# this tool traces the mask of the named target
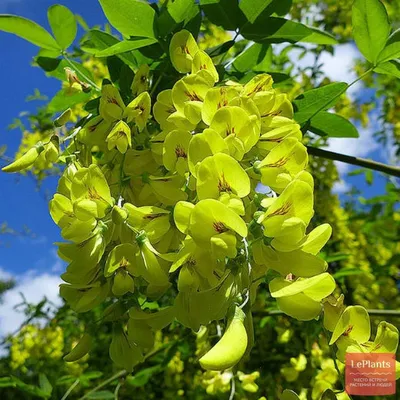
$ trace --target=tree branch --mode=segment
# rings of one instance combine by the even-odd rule
[[[382,163],[367,159],[355,157],[333,152],[310,146],[306,146],[309,153],[310,154],[315,156],[338,161],[367,168],[372,170],[379,171],[392,176],[400,177],[400,168],[398,167],[387,165]]]

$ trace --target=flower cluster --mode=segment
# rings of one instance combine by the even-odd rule
[[[259,74],[243,84],[229,80],[222,81],[210,56],[199,47],[189,31],[184,30],[175,34],[170,43],[170,60],[177,71],[183,75],[171,88],[159,92],[153,105],[149,90],[151,82],[153,93],[158,85],[151,80],[149,67],[144,65],[137,71],[128,98],[109,81],[104,81],[97,111],[85,117],[67,139],[72,139],[59,156],[57,136],[48,143],[32,149],[28,160],[20,159],[4,169],[13,172],[33,164],[41,152],[52,161],[57,158],[66,164],[55,195],[50,203],[50,213],[66,242],[58,244],[59,254],[68,264],[60,291],[61,295],[76,312],[86,312],[103,303],[108,304],[100,323],[113,322],[113,335],[109,355],[115,363],[130,371],[154,345],[155,332],[169,325],[174,319],[195,331],[215,321],[227,319],[225,332],[218,343],[199,361],[206,369],[223,370],[233,367],[252,346],[251,306],[258,286],[268,269],[275,271],[274,279],[269,282],[270,291],[282,312],[299,320],[311,320],[318,317],[324,308],[326,328],[333,332],[331,343],[338,342],[341,360],[349,345],[353,349],[369,340],[369,331],[362,322],[359,309],[346,308],[332,294],[336,287],[333,277],[326,272],[327,264],[318,254],[331,235],[331,227],[327,223],[308,230],[314,212],[313,179],[307,170],[308,156],[300,127],[293,119],[293,107],[287,96],[275,90],[270,74]],[[256,391],[255,376],[238,376],[249,391]],[[143,306],[148,300],[157,300],[164,307],[153,313]],[[397,329],[385,323],[385,331],[397,343]],[[86,339],[73,352],[80,355],[90,350]],[[292,359],[295,374],[304,369],[303,360]],[[362,324],[350,334],[347,325]]]

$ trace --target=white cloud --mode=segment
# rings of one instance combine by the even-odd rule
[[[360,54],[354,43],[348,43],[335,46],[335,50],[333,55],[327,52],[322,52],[316,64],[320,65],[323,75],[336,82],[344,82],[351,83],[357,79],[357,75],[354,70],[355,59],[360,58]],[[358,126],[360,138],[330,138],[328,141],[328,149],[332,151],[357,157],[366,157],[378,149],[379,145],[374,139],[374,134],[379,128],[378,116],[380,115],[381,103],[376,108],[370,115],[370,124],[365,128]],[[309,51],[304,54],[302,49],[295,48],[288,53],[298,70],[308,67],[313,67],[315,60],[315,54]],[[365,93],[362,82],[358,82],[351,86],[347,92],[352,99],[362,98]],[[335,162],[339,173],[342,178],[352,167],[348,164],[340,162]],[[342,180],[336,184],[334,190],[338,193],[343,193],[351,187]],[[304,47],[313,49],[313,45],[306,44]],[[287,46],[279,44],[277,50]]]
[[[60,273],[65,270],[66,264],[65,260],[64,262],[59,256],[58,257],[57,250],[53,249],[52,252],[51,252],[55,260],[56,260],[51,269],[52,272],[55,272]]]
[[[329,78],[333,81],[341,81],[350,83],[357,79],[357,76],[354,70],[354,63],[357,58],[360,58],[360,54],[356,47],[353,43],[335,45],[335,51],[333,55],[325,51],[321,53],[318,59],[318,65],[321,65],[321,70],[325,76]],[[304,55],[302,49],[295,48],[288,53],[298,69],[302,69],[313,66],[315,59],[315,54],[308,50]],[[350,88],[348,92],[350,95],[355,96],[362,86],[362,83],[357,83]],[[304,47],[310,49],[315,47],[315,45],[307,44],[303,44]],[[278,44],[275,49],[285,48],[288,45]]]
[[[340,180],[334,183],[332,190],[333,193],[338,194],[343,194],[347,192],[351,189],[351,185],[343,180],[344,179],[340,179]]]
[[[13,275],[1,267],[0,268],[0,281],[8,281],[12,279],[13,277]]]
[[[360,138],[330,138],[328,141],[328,149],[338,153],[359,157],[366,157],[380,148],[380,146],[374,138],[374,134],[379,128],[379,123],[378,118],[381,110],[377,107],[369,116],[370,120],[369,125],[365,128],[358,126]],[[340,162],[336,162],[336,165],[341,176],[348,172],[352,168],[350,164]]]
[[[0,278],[4,276],[15,278],[16,286],[5,292],[2,298],[2,303],[0,303],[0,337],[17,330],[26,318],[24,314],[14,307],[22,302],[21,292],[28,303],[37,304],[45,297],[57,307],[61,305],[62,301],[58,294],[59,290],[58,286],[61,282],[61,278],[57,275],[46,273],[39,274],[33,270],[28,271],[22,275],[13,275],[6,271],[0,268]]]
[[[394,138],[389,138],[389,139],[385,146],[382,146],[382,158],[385,163],[396,166],[400,165],[400,155],[395,154],[397,153],[398,147],[395,142]],[[383,128],[383,129],[392,130],[394,125],[387,123],[386,122]]]

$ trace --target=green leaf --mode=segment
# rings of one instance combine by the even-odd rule
[[[296,393],[291,390],[286,389],[282,394],[280,398],[280,400],[299,400],[299,398]]]
[[[334,254],[323,257],[324,258],[326,262],[330,263],[338,261],[345,260],[349,258],[349,254],[341,253],[334,253]],[[323,253],[320,253],[321,257]]]
[[[272,15],[277,16],[284,16],[288,14],[292,6],[292,0],[241,0],[239,4],[240,9],[241,9],[249,22],[252,23],[256,22],[256,19],[265,20]]]
[[[94,399],[101,400],[99,399],[106,400],[113,399],[115,398],[114,394],[110,391],[99,391],[86,395],[86,398],[90,399]]]
[[[336,279],[342,278],[348,276],[358,275],[366,273],[364,271],[359,269],[360,268],[345,268],[347,269],[343,269],[332,275]]]
[[[110,78],[113,83],[117,83],[119,81],[121,72],[122,66],[125,65],[118,57],[114,56],[111,56],[107,58],[107,67],[109,72]]]
[[[292,78],[290,75],[278,72],[271,71],[267,71],[269,75],[271,75],[272,78],[276,88],[277,86],[278,88],[278,84],[283,83],[287,84],[287,82],[285,81],[292,80]]]
[[[266,72],[270,68],[272,61],[272,50],[270,45],[264,44],[254,43],[240,54],[236,59],[233,64],[233,68],[237,71],[242,72],[248,72],[249,70],[262,72]]]
[[[241,26],[246,22],[246,19],[239,7],[237,0],[200,0],[200,4],[202,9],[209,20],[216,25],[221,26],[227,30],[235,30]]]
[[[36,57],[42,57],[55,58],[59,57],[60,53],[60,50],[51,50],[42,48],[42,49],[39,50]]]
[[[62,49],[66,49],[72,44],[75,39],[77,32],[77,23],[74,14],[66,7],[58,4],[51,6],[48,10],[48,19],[53,33],[57,42]]]
[[[270,14],[275,14],[279,16],[284,16],[288,14],[292,7],[292,0],[273,0],[271,4],[267,7],[271,10]]]
[[[356,128],[350,121],[343,117],[337,114],[330,113],[325,111],[321,111],[313,117],[310,122],[309,130],[321,136],[335,137],[340,138],[356,138],[360,136]]]
[[[89,41],[85,43],[81,46],[83,50],[92,54],[96,54],[100,51],[108,49],[110,47],[120,43],[115,37],[105,32],[95,29],[89,30]],[[134,55],[130,53],[123,53],[116,55],[128,65],[134,68],[138,68],[138,64]]]
[[[293,21],[278,17],[269,17],[266,11],[252,24],[246,24],[243,28],[241,32],[246,39],[252,40],[258,42],[268,41],[274,43],[286,41],[294,43],[297,42],[304,42],[328,45],[332,45],[337,43],[336,39],[331,35],[318,29]]]
[[[98,97],[87,102],[84,107],[84,110],[88,112],[89,113],[96,114],[94,115],[98,114],[98,110],[100,101],[100,97]]]
[[[10,33],[12,33],[42,48],[53,50],[60,50],[60,47],[53,37],[44,28],[32,21],[18,16],[4,14],[0,16],[0,30]]]
[[[157,19],[157,28],[159,36],[163,37],[176,30],[178,26],[182,27],[182,25],[191,24],[198,15],[199,13],[199,7],[195,4],[194,0],[176,0],[172,2],[171,1],[165,2]]]
[[[337,398],[335,394],[331,389],[327,389],[323,394],[321,398],[321,400],[337,400]]]
[[[198,9],[198,13],[192,18],[188,21],[186,22],[185,20],[184,28],[191,32],[194,37],[197,38],[199,34],[202,21],[203,17],[202,13],[201,13],[199,7]]]
[[[380,0],[355,0],[352,9],[352,18],[353,36],[360,51],[368,61],[375,64],[378,56],[384,48],[390,32],[390,25],[387,12],[384,6]]]
[[[13,376],[9,376],[11,377],[4,377],[0,378],[0,388],[10,387],[19,389],[23,392],[33,396],[36,396],[42,398],[49,398],[49,394],[45,392],[36,386],[27,384],[17,378]]]
[[[365,170],[364,168],[359,168],[361,169],[357,169],[353,170],[346,175],[348,176],[357,176],[363,174]]]
[[[99,371],[89,371],[91,372],[86,372],[80,375],[79,379],[82,384],[82,385],[87,386],[89,385],[91,380],[97,379],[103,376],[103,373]]]
[[[88,25],[82,16],[78,14],[75,14],[75,17],[77,22],[85,31],[89,31],[90,29]]]
[[[294,42],[300,41],[313,33],[311,29],[303,24],[288,20],[284,18],[276,17],[270,17],[264,15],[256,20],[254,24],[246,24],[243,28],[241,33],[246,39],[258,42],[266,40],[273,42],[285,41]]]
[[[12,378],[10,377],[1,377],[0,380],[0,387],[16,387],[16,386]]]
[[[146,2],[138,0],[99,0],[103,10],[107,18],[111,25],[125,36],[139,36],[151,38],[155,38],[153,26],[155,21],[155,10]]]
[[[39,67],[40,67],[46,72],[52,72],[56,70],[59,66],[62,60],[60,59],[50,57],[42,56],[38,56],[35,60]],[[63,75],[65,78],[65,73]],[[60,73],[62,73],[61,70]]]
[[[378,64],[388,61],[396,59],[400,57],[400,29],[398,29],[390,35],[386,44],[386,45],[379,55],[378,60]]]
[[[233,70],[228,73],[227,72],[226,76],[235,77],[241,84],[245,84],[247,83],[259,73],[254,71],[249,71],[245,73],[233,71]],[[274,84],[275,87],[278,87],[288,83],[287,81],[292,80],[292,78],[288,75],[283,73],[267,70],[266,72],[272,77]]]
[[[171,17],[177,24],[183,22],[187,22],[193,18],[199,11],[198,7],[193,0],[175,0],[174,2],[168,1],[166,9]]]
[[[242,10],[246,17],[248,21],[252,23],[256,20],[258,16],[262,13],[267,6],[270,5],[273,0],[241,0],[239,4],[240,9]]]
[[[51,395],[53,388],[46,375],[42,373],[40,373],[39,376],[39,384],[40,388],[43,392],[48,393],[49,397]]]
[[[233,40],[230,40],[228,41],[216,46],[205,50],[210,57],[216,57],[225,53],[231,49],[235,43]]]
[[[148,38],[142,39],[138,38],[133,40],[120,42],[110,47],[95,54],[96,57],[105,57],[115,55],[148,46],[157,42],[157,39]]]
[[[380,74],[384,74],[393,76],[397,78],[400,78],[400,62],[396,60],[392,60],[378,65],[374,70],[374,72],[376,72]]]
[[[296,108],[295,116],[294,117],[297,122],[301,124],[305,122],[319,112],[319,111],[328,109],[336,103],[340,95],[345,92],[348,86],[347,83],[342,82],[338,82],[307,91],[296,98],[293,102]]]
[[[53,113],[58,112],[64,111],[69,108],[79,103],[85,103],[91,98],[91,93],[86,93],[78,91],[78,92],[71,94],[68,93],[69,88],[63,89],[58,92],[52,99],[48,105],[48,110]]]
[[[130,96],[132,92],[131,87],[134,77],[134,73],[130,67],[125,64],[123,64],[121,68],[121,71],[119,81],[119,89],[121,93],[121,94]]]
[[[369,185],[372,185],[373,184],[374,176],[373,171],[371,170],[366,169],[364,174],[365,174],[366,183]]]
[[[335,37],[332,35],[328,33],[313,27],[307,26],[312,32],[310,35],[305,37],[306,38],[301,39],[301,42],[318,44],[321,45],[334,45],[338,43]]]
[[[126,380],[128,384],[129,384],[136,387],[140,387],[146,385],[152,376],[153,375],[161,371],[161,366],[159,365],[155,365],[157,366],[147,368],[140,371],[136,374],[133,376],[128,376]]]

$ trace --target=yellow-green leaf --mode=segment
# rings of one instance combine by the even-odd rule
[[[152,38],[136,38],[133,40],[120,42],[95,54],[96,57],[105,57],[114,55],[131,51],[140,48],[148,46],[157,42],[157,40]]]
[[[125,36],[140,36],[150,38],[155,38],[154,30],[153,28],[155,17],[155,10],[146,2],[138,0],[99,0],[105,14],[111,25]]]
[[[53,33],[57,42],[62,49],[66,49],[72,44],[75,39],[77,32],[77,23],[74,14],[66,7],[62,5],[57,4],[52,6],[48,9],[48,19]]]
[[[19,16],[2,14],[4,15],[0,15],[0,30],[14,34],[42,48],[53,50],[60,50],[60,47],[54,38],[43,27],[32,21]]]
[[[390,26],[387,13],[385,7],[380,0],[355,0],[352,9],[352,17],[353,35],[357,46],[366,59],[374,64],[385,45],[390,33]]]

